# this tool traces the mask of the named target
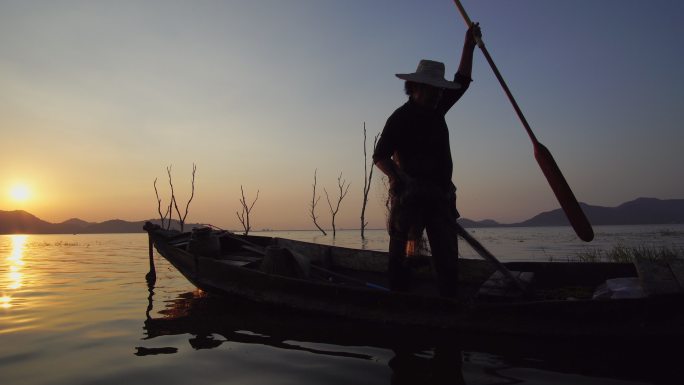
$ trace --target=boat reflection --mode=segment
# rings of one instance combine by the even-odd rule
[[[199,290],[183,294],[159,311],[160,317],[153,317],[150,311],[153,306],[154,287],[149,285],[150,295],[144,326],[145,334],[144,341],[163,336],[189,334],[188,342],[195,350],[216,348],[227,342],[235,342],[243,344],[259,344],[286,350],[302,351],[320,355],[367,360],[374,360],[378,358],[354,349],[361,346],[379,348],[394,352],[394,357],[387,363],[392,370],[391,384],[423,383],[427,378],[432,383],[463,384],[463,376],[461,370],[462,356],[460,347],[451,339],[442,346],[435,347],[416,343],[416,340],[402,340],[376,329],[359,328],[357,324],[330,318],[304,316],[300,313],[284,310],[278,310],[234,298],[220,298],[209,295]],[[177,353],[178,347],[151,348],[138,346],[135,354],[139,356]]]
[[[593,377],[668,383],[678,370],[678,357],[663,347],[644,350],[624,346],[615,341],[611,344],[588,346],[573,340],[547,340],[523,339],[498,335],[444,335],[425,330],[392,330],[383,325],[361,325],[336,318],[307,315],[297,312],[257,304],[233,297],[216,297],[198,290],[182,294],[173,301],[165,302],[165,308],[153,313],[154,286],[150,285],[143,340],[148,340],[163,336],[189,335],[188,342],[194,349],[213,349],[227,342],[265,345],[281,349],[310,352],[314,354],[368,360],[379,359],[359,351],[358,347],[380,348],[395,354],[388,364],[392,371],[391,384],[440,383],[463,384],[463,356],[483,355],[494,357],[508,367],[523,367],[559,373],[580,373]],[[178,353],[178,347],[147,348],[137,347],[136,356]]]

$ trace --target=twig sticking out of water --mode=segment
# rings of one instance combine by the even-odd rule
[[[310,206],[310,212],[309,214],[314,224],[318,229],[320,231],[324,234],[322,235],[327,235],[327,234],[321,227],[317,222],[317,218],[318,218],[315,213],[315,209],[317,204],[320,199],[320,194],[317,198],[316,196],[317,174],[317,168],[314,173],[314,182],[312,186],[313,187],[313,191],[312,200]]]
[[[335,237],[336,233],[335,218],[339,210],[341,202],[346,195],[350,187],[350,183],[347,184],[346,180],[342,179],[342,172],[338,178],[338,182],[339,194],[336,206],[334,209],[330,199],[329,195],[325,187],[324,189],[331,213],[332,221],[333,237]]]
[[[236,211],[236,215],[243,227],[244,231],[244,235],[248,235],[248,234],[251,229],[250,218],[250,214],[259,196],[259,190],[258,190],[255,198],[251,205],[248,205],[245,196],[243,187],[241,184],[241,194],[242,196],[240,200],[241,205],[242,209],[241,213]]]

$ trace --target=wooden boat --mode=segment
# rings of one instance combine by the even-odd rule
[[[204,291],[221,295],[236,296],[255,302],[364,324],[388,334],[414,335],[421,339],[442,338],[446,335],[534,339],[583,343],[660,348],[684,342],[684,296],[681,291],[662,293],[654,292],[638,298],[593,299],[596,289],[611,279],[639,278],[641,270],[631,263],[513,262],[504,265],[519,276],[533,276],[525,293],[517,292],[515,287],[496,277],[496,268],[483,260],[459,259],[459,297],[452,299],[438,296],[428,266],[423,265],[424,257],[413,257],[416,268],[411,292],[394,292],[385,290],[387,253],[336,247],[285,239],[257,236],[243,236],[207,228],[185,233],[166,231],[148,222],[145,227],[149,235],[151,245],[192,283]]]

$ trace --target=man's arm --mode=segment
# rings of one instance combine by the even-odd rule
[[[445,115],[448,111],[460,98],[464,94],[472,80],[472,66],[474,51],[476,44],[476,36],[481,38],[481,32],[478,24],[474,23],[466,32],[459,68],[454,77],[454,82],[459,83],[462,88],[455,90],[445,90],[439,105],[438,109]]]
[[[393,157],[395,155],[398,131],[401,131],[401,126],[404,121],[395,111],[388,119],[377,143],[373,155],[373,161],[376,167],[384,173],[389,178],[390,188],[397,186],[397,184],[407,180],[408,176],[401,170]]]
[[[405,173],[403,173],[396,164],[391,158],[383,158],[375,161],[375,166],[380,170],[386,175],[388,176],[390,184],[391,185],[405,178]]]
[[[476,44],[476,38],[481,38],[481,31],[478,23],[473,23],[471,27],[467,30],[459,67],[457,73],[463,78],[471,80],[472,70],[472,66],[474,51]]]

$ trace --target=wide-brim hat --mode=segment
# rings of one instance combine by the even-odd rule
[[[444,63],[436,61],[423,59],[419,63],[416,72],[408,74],[396,74],[397,77],[404,80],[425,84],[435,87],[447,89],[457,89],[461,88],[461,84],[454,82],[444,79],[445,69]]]

